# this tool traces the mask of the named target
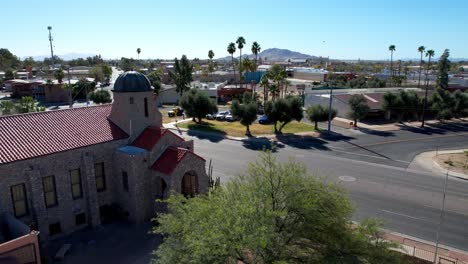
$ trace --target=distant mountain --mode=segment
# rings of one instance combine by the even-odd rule
[[[68,54],[58,55],[57,53],[57,56],[64,60],[70,60],[79,58],[83,58],[95,56],[97,54],[83,53],[66,53]],[[45,59],[43,58],[50,58],[50,55],[39,55],[37,56],[33,56],[33,59],[37,61],[41,61]]]
[[[281,62],[286,61],[289,59],[315,59],[319,57],[315,56],[314,56],[286,49],[272,48],[261,51],[258,55],[258,58],[262,58],[263,60],[267,59],[267,61],[279,61]],[[242,56],[243,58],[247,57],[250,59],[255,59],[255,55],[253,54],[243,54]],[[217,60],[231,60],[231,56],[227,56],[222,58],[218,58]],[[238,53],[237,51],[237,54],[235,54],[234,58],[239,58]]]

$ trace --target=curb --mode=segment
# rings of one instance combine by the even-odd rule
[[[420,169],[434,173],[439,173],[444,174],[444,176],[447,172],[449,176],[462,180],[468,180],[468,175],[466,174],[448,170],[448,169],[444,168],[434,160],[437,154],[451,154],[462,153],[467,149],[463,149],[459,150],[451,150],[433,151],[423,152],[415,156],[412,161],[408,167],[416,166]]]

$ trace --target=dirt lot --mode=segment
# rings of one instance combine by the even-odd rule
[[[439,155],[435,158],[437,163],[444,168],[446,168],[450,170],[451,171],[463,173],[468,173],[468,150],[463,153],[443,154]]]

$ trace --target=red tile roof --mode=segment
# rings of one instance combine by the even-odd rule
[[[204,160],[203,158],[197,155],[191,151],[183,148],[169,147],[165,151],[159,158],[152,166],[152,169],[168,175],[170,175],[178,165],[186,156],[191,155],[196,158]]]
[[[156,127],[148,127],[137,137],[131,145],[137,147],[145,149],[149,151],[153,150],[152,149],[163,136],[167,133],[169,133],[177,137],[178,139],[183,140],[182,138],[167,129]]]
[[[105,105],[52,111],[14,115],[0,117],[0,164],[12,162],[36,157],[79,148],[101,143],[127,138],[129,136],[117,126],[108,120],[112,105]]]

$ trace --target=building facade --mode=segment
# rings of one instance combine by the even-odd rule
[[[136,72],[127,72],[118,77],[114,86],[114,104],[89,107],[0,117],[0,209],[0,213],[9,213],[27,224],[34,223],[38,228],[43,239],[53,238],[89,226],[94,227],[118,217],[127,219],[135,224],[147,221],[154,217],[158,209],[155,199],[167,197],[171,190],[190,196],[208,191],[208,177],[205,170],[205,160],[194,153],[194,141],[187,141],[163,127],[161,114],[153,100],[154,93],[146,76]]]

